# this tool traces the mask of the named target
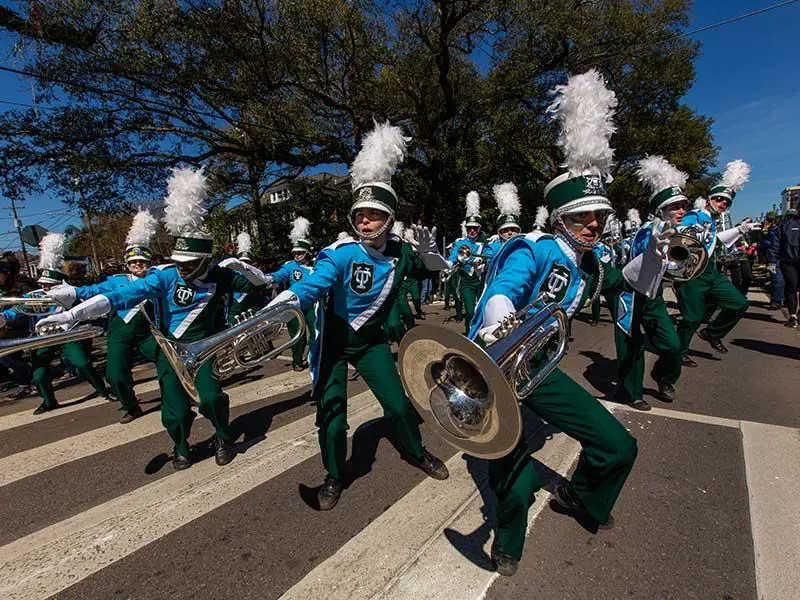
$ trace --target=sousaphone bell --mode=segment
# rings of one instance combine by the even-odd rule
[[[529,395],[555,368],[566,352],[568,315],[556,304],[550,303],[534,313],[534,307],[540,305],[540,299],[505,320],[493,334],[500,338],[485,349],[455,331],[437,325],[419,325],[406,334],[400,345],[398,360],[399,371],[408,396],[425,421],[436,426],[437,434],[461,451],[480,458],[497,459],[509,454],[521,439],[522,423],[519,401]]]

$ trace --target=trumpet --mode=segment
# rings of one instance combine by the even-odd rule
[[[489,258],[488,256],[482,254],[474,253],[473,252],[470,246],[464,245],[459,247],[457,254],[458,260],[460,262],[464,262],[470,258],[483,259],[485,260]]]
[[[183,343],[168,339],[151,324],[152,335],[177,375],[182,384],[194,401],[199,402],[199,396],[195,383],[197,372],[207,361],[214,359],[213,371],[217,377],[225,377],[239,370],[248,369],[276,356],[299,341],[305,335],[306,324],[303,312],[298,308],[282,302],[271,307],[262,308],[251,316],[216,334],[195,342]],[[272,348],[269,343],[279,335],[282,325],[296,318],[299,323],[298,331],[293,337],[279,346]]]
[[[0,297],[0,307],[11,306],[18,313],[27,316],[39,316],[48,312],[55,306],[60,306],[57,301],[44,295],[43,290],[37,290],[24,297]]]
[[[103,331],[102,327],[87,325],[82,325],[65,330],[58,326],[42,331],[37,334],[28,337],[5,340],[0,340],[0,358],[24,350],[34,350],[45,347],[90,339],[102,335]]]
[[[522,420],[518,402],[532,393],[556,367],[566,353],[568,336],[568,316],[557,303],[549,302],[534,312],[549,297],[543,294],[537,300],[503,321],[493,333],[498,340],[484,348],[449,329],[432,325],[417,326],[403,338],[398,355],[399,372],[411,400],[425,420],[436,425],[437,433],[457,449],[480,458],[496,459],[506,455],[516,446],[522,434]]]

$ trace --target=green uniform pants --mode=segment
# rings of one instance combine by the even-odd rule
[[[637,454],[636,440],[628,432],[602,405],[583,388],[560,370],[556,368],[523,404],[545,420],[579,442],[583,448],[569,486],[569,492],[581,501],[589,514],[599,523],[606,522],[631,470]],[[507,457],[489,462],[489,483],[497,499],[497,536],[503,550],[517,559],[521,558],[526,535],[528,511],[535,494],[542,486],[524,437]]]
[[[315,335],[315,311],[313,307],[305,312],[306,330],[304,334],[298,342],[291,348],[293,366],[302,367],[304,362],[304,353],[307,345],[312,346]],[[288,334],[292,337],[297,333],[299,326],[297,319],[293,319],[287,323]]]
[[[481,288],[481,282],[480,277],[476,274],[469,276],[462,274],[460,282],[460,294],[463,302],[465,334],[469,333],[477,299],[480,294]]]
[[[656,381],[671,384],[676,383],[681,374],[681,350],[680,341],[661,295],[651,300],[640,294],[635,295],[632,335],[628,336],[615,324],[615,342],[617,357],[617,370],[621,387],[619,401],[629,403],[643,398],[643,384],[645,364],[645,347],[648,340],[658,357],[653,370],[653,375]]]
[[[333,344],[323,344],[323,352],[313,394],[317,409],[316,425],[319,429],[319,440],[323,463],[328,473],[340,482],[344,481],[347,446],[347,366],[348,362],[356,368],[380,403],[397,439],[413,459],[420,459],[424,456],[417,415],[407,398],[388,344],[382,342],[366,346],[363,350],[353,353],[343,352],[340,347]]]
[[[177,375],[160,350],[155,361],[161,394],[161,421],[174,443],[176,453],[190,458],[190,447],[188,441],[192,423],[196,416],[191,407],[191,398],[182,386]],[[232,441],[233,437],[229,428],[229,398],[223,391],[219,382],[212,374],[213,361],[208,361],[198,370],[195,383],[199,396],[199,412],[212,423],[218,436],[227,441]]]
[[[116,398],[120,401],[122,409],[129,413],[133,412],[139,405],[135,394],[132,370],[135,348],[139,350],[148,361],[155,363],[156,359],[158,346],[152,336],[142,339],[138,337],[116,337],[109,331],[107,346],[106,378]]]
[[[717,271],[715,265],[710,264],[702,274],[691,281],[675,284],[674,286],[682,318],[678,325],[677,330],[681,345],[681,357],[687,357],[692,337],[703,321],[714,308],[719,308],[720,312],[707,326],[709,337],[722,340],[735,326],[748,309],[748,301],[734,286],[730,281]]]
[[[58,406],[52,385],[53,375],[49,363],[61,353],[72,363],[79,375],[85,379],[95,390],[99,394],[103,395],[107,393],[106,386],[101,375],[93,367],[89,359],[91,352],[91,339],[80,342],[70,342],[61,346],[54,346],[35,350],[32,354],[31,362],[33,370],[32,379],[42,400],[42,404],[48,408],[54,408]]]
[[[416,278],[409,278],[409,291],[414,308],[417,314],[421,314],[422,310],[421,303],[421,281]]]
[[[459,283],[461,276],[459,271],[449,278],[445,285],[445,307],[449,306],[449,301],[452,296],[455,308],[455,316],[456,320],[460,319],[462,315],[462,302],[459,291]]]
[[[601,303],[599,295],[591,304],[591,321],[594,323],[598,323],[600,319],[601,307]]]

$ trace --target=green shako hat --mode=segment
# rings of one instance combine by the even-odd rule
[[[402,129],[389,123],[379,123],[375,121],[373,130],[364,136],[361,149],[350,168],[353,201],[350,211],[350,217],[359,208],[372,208],[385,212],[393,218],[398,205],[398,197],[391,185],[392,176],[404,157],[407,143],[410,139],[403,136]]]
[[[62,233],[50,233],[45,235],[40,241],[39,246],[40,253],[38,269],[40,273],[37,282],[48,284],[58,284],[62,283],[68,279],[68,275],[61,270],[65,246],[65,239]]]
[[[521,230],[520,220],[521,206],[517,188],[513,182],[509,182],[493,186],[493,194],[500,213],[496,221],[496,229],[498,233],[502,230],[508,228],[517,228]]]
[[[714,198],[724,198],[728,200],[728,209],[732,203],[735,196],[749,179],[750,171],[750,166],[743,160],[737,159],[727,164],[721,182],[712,188],[709,193],[709,199]]]
[[[683,194],[683,188],[688,178],[687,174],[670,164],[663,156],[655,155],[646,157],[640,160],[636,174],[639,181],[648,188],[650,193],[649,202],[650,212],[655,215],[671,204],[678,202],[688,202],[688,198]]]
[[[312,245],[309,238],[310,228],[310,222],[305,217],[297,217],[294,220],[292,229],[289,236],[292,243],[292,252],[299,252],[304,251],[309,253],[312,249]]]
[[[553,222],[565,214],[589,211],[612,211],[613,207],[607,197],[606,185],[611,181],[609,172],[613,162],[613,150],[608,143],[614,131],[613,116],[617,101],[614,92],[606,88],[603,77],[593,69],[583,74],[571,76],[566,85],[557,86],[554,91],[555,98],[547,110],[561,126],[558,144],[563,149],[567,171],[552,180],[545,188],[545,197]]]
[[[126,239],[125,263],[132,261],[140,260],[151,262],[153,258],[153,254],[149,246],[152,238],[156,232],[157,222],[148,210],[139,209],[133,220]]]
[[[170,259],[177,262],[187,262],[209,257],[212,253],[213,242],[211,236],[204,228],[204,220],[207,213],[208,184],[203,169],[174,168],[167,187],[168,191],[165,201],[165,223],[167,228],[174,237],[174,248]]]
[[[466,197],[466,210],[465,221],[464,223],[466,227],[476,227],[481,228],[483,225],[483,220],[480,214],[480,198],[478,192],[474,191],[470,191]]]

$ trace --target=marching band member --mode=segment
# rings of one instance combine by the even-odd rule
[[[480,294],[481,286],[481,279],[479,271],[484,263],[484,259],[479,257],[483,252],[485,245],[480,241],[483,222],[480,212],[480,199],[478,193],[471,190],[467,195],[466,202],[465,236],[456,240],[453,245],[448,261],[450,268],[456,268],[457,279],[457,292],[463,305],[465,333],[468,333],[474,311],[477,298]]]
[[[500,213],[496,221],[497,237],[484,247],[484,253],[490,260],[500,249],[504,243],[516,235],[521,233],[520,219],[521,209],[517,188],[512,182],[509,182],[493,186],[493,194]]]
[[[226,318],[228,325],[233,325],[237,323],[239,319],[244,317],[261,309],[268,303],[262,292],[267,288],[258,288],[257,292],[247,292],[233,291],[228,299],[228,304]],[[253,261],[251,257],[252,241],[250,234],[245,231],[241,231],[236,238],[236,244],[237,258],[242,261],[251,264]]]
[[[389,235],[398,200],[390,182],[395,169],[404,156],[407,141],[399,127],[376,123],[375,129],[364,137],[362,148],[351,167],[353,197],[349,218],[357,238],[338,241],[319,252],[313,273],[294,284],[270,303],[287,302],[306,310],[320,301],[317,324],[318,334],[311,352],[313,393],[317,408],[317,422],[322,459],[327,473],[318,495],[320,510],[329,510],[335,506],[347,482],[345,463],[347,448],[347,363],[356,368],[379,401],[410,461],[434,479],[448,478],[447,467],[423,446],[415,412],[406,396],[384,332],[384,324],[398,294],[400,283],[418,264],[420,259],[409,244]],[[423,259],[431,261],[432,270],[439,270],[448,266],[434,256],[423,253]]]
[[[597,260],[592,250],[603,229],[604,222],[613,209],[606,195],[606,184],[614,153],[607,142],[615,129],[611,120],[617,100],[596,71],[591,70],[556,88],[557,97],[548,110],[563,124],[559,141],[565,153],[567,172],[555,178],[544,189],[554,236],[536,232],[507,241],[494,261],[469,334],[487,344],[493,343],[499,324],[510,315],[547,295],[545,302],[557,302],[571,318],[590,298],[603,290],[620,292],[626,283],[652,295],[665,268],[661,240],[655,235],[649,250],[620,271]],[[601,527],[612,526],[611,511],[638,454],[636,440],[590,393],[557,368],[523,402],[528,408],[581,443],[582,452],[571,481],[556,488],[553,500],[571,513],[586,515]],[[529,507],[540,484],[524,436],[514,451],[502,459],[489,461],[489,483],[497,498],[497,533],[490,553],[499,573],[513,575],[522,554]]]
[[[615,343],[617,355],[617,368],[620,385],[615,401],[628,404],[639,410],[650,410],[650,405],[643,397],[643,383],[645,363],[645,343],[648,339],[659,356],[650,374],[656,382],[661,398],[668,401],[674,401],[676,392],[674,386],[681,374],[680,341],[663,298],[663,290],[660,286],[654,298],[649,298],[639,293],[629,292],[622,295],[615,309]],[[661,156],[648,156],[640,161],[637,173],[638,180],[650,190],[649,207],[652,218],[636,232],[631,243],[630,256],[634,258],[647,250],[652,236],[655,219],[663,222],[664,234],[672,233],[678,227],[691,204],[682,191],[688,176],[676,168]]]
[[[751,222],[747,219],[736,227],[719,231],[717,219],[722,218],[729,209],[735,196],[749,179],[750,166],[742,160],[734,160],[727,165],[721,182],[712,188],[704,207],[689,211],[684,215],[681,223],[683,227],[696,227],[709,229],[705,244],[710,258],[705,271],[693,280],[673,285],[682,317],[676,329],[681,343],[681,352],[684,366],[694,367],[698,364],[687,355],[691,340],[706,316],[717,307],[721,311],[707,326],[698,332],[698,336],[710,344],[712,348],[721,354],[728,352],[722,340],[735,326],[747,310],[748,301],[727,278],[720,273],[714,260],[715,252],[721,252],[723,246],[729,248],[735,245],[739,238],[753,230],[760,229],[760,224]]]
[[[106,377],[116,397],[120,402],[123,413],[119,423],[126,424],[143,415],[135,394],[132,372],[134,352],[137,348],[148,361],[156,363],[157,345],[150,332],[150,323],[156,318],[152,302],[145,301],[129,309],[111,311],[107,337],[107,352]],[[145,277],[152,262],[153,255],[149,246],[157,227],[157,220],[146,210],[140,210],[134,218],[126,240],[125,263],[130,273],[114,275],[99,284],[75,288],[75,295],[78,300],[85,301],[97,295],[127,286],[130,282]]]
[[[52,385],[53,375],[49,367],[51,362],[61,354],[74,366],[76,370],[94,389],[96,394],[113,402],[102,377],[91,364],[91,340],[66,343],[62,346],[51,346],[34,350],[31,354],[31,365],[33,369],[33,382],[42,400],[42,404],[34,411],[35,416],[59,407]],[[65,240],[62,233],[49,233],[40,240],[40,258],[39,265],[40,275],[37,281],[46,293],[54,286],[61,284],[67,279],[67,275],[59,269],[63,263]],[[3,311],[2,316],[5,321],[25,317],[12,308]],[[52,317],[46,317],[38,321],[37,327],[42,323]]]
[[[158,328],[168,339],[189,342],[200,340],[224,329],[224,304],[226,295],[233,291],[252,292],[256,290],[249,281],[230,269],[211,267],[212,239],[203,228],[208,190],[207,178],[202,171],[185,168],[173,170],[165,203],[165,224],[175,239],[174,249],[170,258],[174,263],[151,268],[145,277],[132,281],[126,286],[95,296],[71,309],[42,320],[39,325],[66,325],[108,314],[113,308],[119,311],[132,308],[147,300],[155,302],[158,308]],[[162,351],[158,351],[156,363],[161,397],[161,420],[174,443],[173,467],[177,470],[191,468],[192,460],[188,438],[195,415],[191,407],[191,399]],[[215,433],[213,441],[216,464],[223,466],[235,458],[234,436],[229,427],[229,400],[213,373],[213,361],[208,361],[197,372],[195,383],[199,396],[199,412],[214,425]],[[79,292],[70,286],[59,286],[48,294],[64,304],[64,298],[73,297]]]

